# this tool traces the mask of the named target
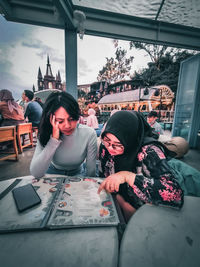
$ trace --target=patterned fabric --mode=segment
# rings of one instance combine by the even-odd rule
[[[8,107],[8,102],[3,101],[1,102],[0,103],[0,114],[1,114],[3,118],[7,120],[7,119],[11,120],[10,119],[18,121],[24,121],[24,117],[23,110],[16,102],[16,105],[18,105],[18,110],[14,109],[13,109],[11,113]]]
[[[138,208],[144,204],[147,203],[174,207],[181,208],[183,204],[183,192],[179,184],[173,175],[167,162],[165,155],[160,147],[153,144],[142,146],[142,147],[137,155],[137,160],[135,169],[136,175],[135,182],[131,187],[127,183],[120,185],[119,195],[120,193],[125,200],[130,203],[133,207]],[[100,170],[100,177],[106,177],[114,173],[115,167],[115,161],[114,157],[110,156],[106,148],[102,145],[100,148],[99,158],[101,163]]]

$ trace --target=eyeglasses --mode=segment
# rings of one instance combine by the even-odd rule
[[[109,147],[111,147],[115,150],[120,151],[124,150],[124,146],[119,144],[120,145],[112,144],[111,144],[109,140],[103,139],[102,140],[102,144],[103,142],[104,146],[108,148]]]

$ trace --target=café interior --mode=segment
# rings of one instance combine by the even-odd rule
[[[200,221],[199,204],[199,198],[185,198],[184,209],[178,214],[173,210],[154,207],[147,205],[134,215],[126,226],[116,230],[115,226],[55,230],[51,231],[40,231],[0,234],[1,254],[1,260],[4,267],[19,266],[70,266],[128,266],[132,264],[136,266],[198,266],[199,261],[200,235],[199,225]],[[131,41],[138,41],[200,51],[200,1],[196,0],[185,1],[155,0],[110,1],[106,0],[99,1],[87,0],[2,0],[0,4],[0,14],[8,21],[62,29],[65,34],[65,56],[66,90],[77,99],[79,93],[71,88],[77,88],[77,75],[78,71],[77,58],[77,38],[84,39],[84,35],[89,35]],[[180,70],[172,136],[182,136],[188,141],[190,148],[188,152],[181,160],[200,171],[200,77],[200,53],[182,63]],[[31,144],[23,148],[16,161],[8,160],[0,161],[1,179],[6,181],[15,177],[21,177],[30,175],[29,168],[30,162],[34,152],[37,132]]]

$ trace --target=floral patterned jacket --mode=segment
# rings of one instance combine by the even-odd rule
[[[184,195],[182,190],[178,182],[175,178],[167,162],[167,160],[163,152],[159,147],[154,144],[143,146],[140,152],[138,153],[137,158],[136,175],[134,184],[131,187],[127,184],[120,185],[119,193],[124,197],[124,199],[137,209],[144,204],[147,203],[158,205],[170,206],[172,207],[181,208],[183,204]],[[99,158],[101,162],[107,160],[103,171],[100,164],[100,177],[106,177],[113,173],[114,173],[114,160],[112,156],[110,156],[105,160],[106,152],[104,147],[100,152]]]

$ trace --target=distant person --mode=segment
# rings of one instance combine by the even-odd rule
[[[1,90],[0,91],[0,112],[2,119],[1,123],[0,121],[0,126],[6,126],[17,125],[21,123],[24,123],[24,116],[22,107],[20,107],[18,103],[14,101],[14,99],[11,92],[9,90],[3,89]]]
[[[24,90],[25,96],[25,100],[28,104],[26,108],[26,110],[24,116],[26,118],[28,118],[28,122],[31,122],[33,127],[38,127],[40,123],[40,121],[42,114],[43,109],[42,109],[41,105],[37,102],[33,100],[34,96],[34,93],[32,91],[28,90]]]
[[[35,101],[39,103],[42,108],[43,108],[44,104],[41,99],[42,98],[36,97],[35,96],[34,101]]]
[[[115,114],[115,113],[119,111],[120,110],[114,109],[110,112],[110,117]],[[105,129],[106,125],[106,121],[102,127],[100,135],[102,134]]]
[[[96,115],[95,117],[96,111],[92,108],[91,107],[88,111],[88,115],[89,115],[87,118],[87,126],[91,127],[95,129],[98,129],[99,125],[98,127],[98,121]]]
[[[39,131],[39,136],[35,152],[31,163],[30,170],[31,174],[37,178],[41,177],[46,173],[68,175],[70,176],[79,175],[95,176],[96,174],[97,137],[95,131],[90,127],[78,123],[80,114],[79,106],[76,100],[69,94],[62,91],[51,93],[45,102],[42,116]]]
[[[164,132],[161,126],[156,120],[158,119],[158,115],[156,111],[152,111],[148,114],[147,118],[147,121],[152,128],[160,135],[160,134],[163,135],[164,133]]]
[[[25,99],[26,99],[25,92],[23,91],[20,103],[19,104],[23,109],[25,114],[26,108],[28,104]]]
[[[85,124],[84,118],[81,114],[79,118],[79,123],[81,124]]]

